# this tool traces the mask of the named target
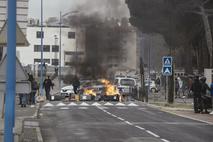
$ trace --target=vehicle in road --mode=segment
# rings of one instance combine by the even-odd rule
[[[62,88],[60,92],[61,96],[66,97],[70,97],[74,96],[74,92],[73,85],[69,85],[62,87]]]
[[[137,85],[136,83],[136,79],[129,77],[116,77],[115,80],[114,84],[117,86],[121,95],[130,95],[132,94],[134,89],[135,89]]]
[[[149,89],[152,93],[156,93],[160,90],[159,89],[155,83],[155,81],[153,80],[147,81],[149,80],[145,80],[145,87],[148,87],[149,85]]]

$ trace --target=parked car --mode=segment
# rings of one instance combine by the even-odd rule
[[[68,86],[63,87],[60,92],[61,96],[66,97],[72,97],[70,96],[74,95],[74,90],[72,85],[68,85]]]
[[[148,87],[149,86],[149,90],[153,93],[157,93],[159,90],[160,89],[156,87],[158,86],[156,85],[154,80],[149,80],[151,81],[145,80],[145,87]],[[149,84],[149,82],[150,83],[150,87]]]

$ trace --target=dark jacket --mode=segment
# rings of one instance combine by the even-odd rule
[[[201,93],[202,85],[200,81],[198,80],[200,79],[195,79],[192,85],[191,89],[193,93],[194,97],[201,97]]]
[[[52,79],[45,79],[43,83],[43,88],[48,89],[50,89],[51,86],[53,90],[53,86],[54,86],[51,80]]]

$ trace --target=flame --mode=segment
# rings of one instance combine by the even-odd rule
[[[96,96],[96,94],[94,90],[95,89],[84,89],[84,93],[82,94],[89,95]]]
[[[104,84],[105,88],[105,95],[110,96],[120,95],[118,88],[110,83],[110,81],[105,79],[103,79],[100,81]]]

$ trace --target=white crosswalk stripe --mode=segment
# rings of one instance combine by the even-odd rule
[[[140,106],[132,102],[128,103],[114,102],[71,102],[68,104],[69,103],[57,102],[58,103],[53,102],[49,102],[45,104],[44,103],[43,108],[47,107],[45,108],[54,107],[78,107],[76,106],[81,107],[100,107],[104,109],[108,109],[108,107],[115,107],[119,109],[126,109],[128,107],[135,107]]]

